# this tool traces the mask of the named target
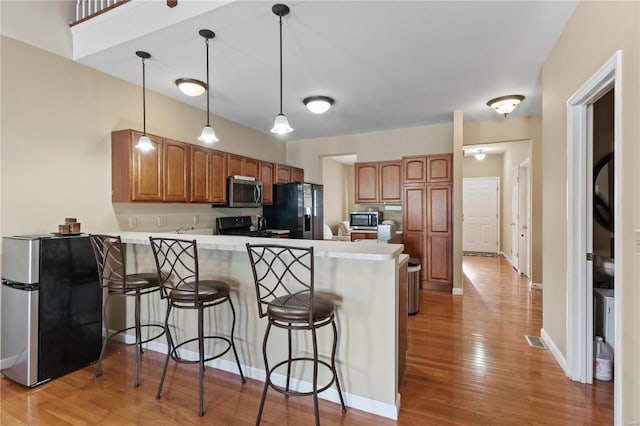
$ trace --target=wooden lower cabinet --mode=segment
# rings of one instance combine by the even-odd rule
[[[351,237],[351,241],[354,241],[368,239],[373,239],[377,240],[377,233],[375,232],[368,233],[364,232],[354,232],[352,231],[350,235]]]

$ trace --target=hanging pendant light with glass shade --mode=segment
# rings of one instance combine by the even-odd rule
[[[145,69],[145,60],[150,58],[152,56],[148,53],[143,51],[136,51],[136,55],[141,58],[142,62],[143,89],[143,133],[138,140],[137,144],[135,146],[136,149],[143,151],[150,151],[154,149],[152,142],[146,134],[146,99],[145,94],[146,90]]]
[[[272,7],[272,12],[279,17],[280,47],[280,111],[275,119],[273,128],[271,130],[272,133],[280,134],[281,135],[292,132],[293,130],[283,112],[282,103],[283,105],[283,95],[282,58],[282,16],[288,15],[290,10],[289,7],[283,4],[277,4]]]
[[[209,69],[209,40],[215,37],[215,33],[213,31],[206,29],[200,29],[199,34],[205,39],[206,51],[206,68],[207,78],[206,85],[207,107],[207,124],[203,128],[201,134],[198,139],[199,141],[207,143],[211,143],[218,142],[219,140],[216,135],[213,128],[210,124],[210,112],[209,108],[210,98]]]

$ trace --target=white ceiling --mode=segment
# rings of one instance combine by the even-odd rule
[[[340,135],[451,122],[453,110],[463,110],[465,122],[499,118],[486,104],[487,99],[507,94],[522,94],[527,98],[512,116],[527,116],[541,113],[541,67],[576,6],[576,2],[528,1],[495,2],[481,1],[296,1],[287,3],[292,12],[283,19],[284,112],[295,130],[285,138],[292,140]],[[189,98],[179,92],[174,84],[175,78],[188,77],[205,80],[205,45],[197,30],[204,28],[213,30],[217,34],[210,44],[212,96],[211,109],[213,113],[268,134],[279,106],[278,18],[270,11],[274,2],[258,1],[202,2],[180,0],[174,9],[167,8],[164,1],[153,2],[162,13],[162,19],[181,19],[176,24],[168,24],[158,18],[162,28],[153,28],[154,17],[148,14],[135,25],[120,19],[103,22],[101,40],[114,40],[112,47],[104,44],[100,51],[75,58],[79,62],[141,86],[141,65],[134,51],[145,50],[154,55],[147,63],[147,88],[205,110],[205,97]],[[325,115],[315,115],[305,109],[301,99],[311,95],[325,95],[335,98],[335,106]],[[89,40],[78,25],[74,49]],[[185,12],[197,5],[200,9],[197,15],[185,18]],[[118,35],[127,34],[128,40],[119,40]],[[31,31],[23,27],[15,33]]]

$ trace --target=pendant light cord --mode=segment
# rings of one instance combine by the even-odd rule
[[[145,94],[146,90],[145,67],[145,58],[142,58],[143,81],[143,135],[146,135],[146,98]]]
[[[210,94],[209,87],[210,89],[209,82],[209,39],[205,37],[206,51],[206,61],[207,83],[207,90],[206,88],[207,96],[207,126],[210,126],[210,117],[209,119],[210,114],[209,110]]]
[[[280,114],[282,114],[283,108],[283,71],[282,38],[282,16],[279,16],[280,41]]]

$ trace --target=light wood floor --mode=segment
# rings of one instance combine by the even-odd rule
[[[433,291],[421,290],[420,314],[409,318],[410,335],[407,372],[401,388],[402,405],[398,423],[350,408],[344,415],[337,404],[320,401],[322,424],[359,425],[457,425],[586,424],[597,425],[613,423],[613,382],[598,382],[594,386],[568,381],[548,350],[529,348],[523,335],[538,335],[541,327],[541,291],[530,289],[503,258],[468,257],[464,259],[465,279],[464,297]],[[145,353],[142,364],[140,388],[132,388],[133,352],[131,347],[116,347],[108,353],[103,366],[104,375],[95,380],[90,366],[30,390],[15,384],[3,377],[0,381],[0,425],[115,424],[179,424],[254,425],[263,383],[251,380],[242,386],[237,375],[212,369],[207,370],[205,382],[205,414],[201,419],[197,414],[197,367],[171,364],[162,399],[156,401],[155,393],[162,366],[162,356],[149,350]],[[314,423],[311,398],[292,398],[286,401],[281,395],[269,392],[262,424],[295,426]]]

